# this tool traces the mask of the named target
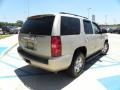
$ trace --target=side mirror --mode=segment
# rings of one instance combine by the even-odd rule
[[[101,33],[107,33],[107,30],[105,29],[101,29]]]

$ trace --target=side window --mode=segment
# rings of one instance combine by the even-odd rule
[[[61,19],[61,35],[71,35],[80,34],[80,20],[78,18],[66,17],[62,16]]]
[[[93,29],[95,32],[95,34],[100,34],[99,31],[100,33],[100,28],[99,27],[96,23],[92,23],[93,25]]]
[[[92,26],[90,21],[84,20],[83,19],[84,29],[86,34],[93,34],[93,31]]]

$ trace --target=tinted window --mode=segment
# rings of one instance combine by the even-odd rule
[[[85,33],[88,34],[93,34],[93,31],[92,26],[90,21],[84,20],[83,19]]]
[[[95,34],[100,34],[100,30],[99,26],[95,23],[91,23],[93,24],[93,29],[95,32]]]
[[[69,35],[80,34],[80,20],[76,18],[68,17],[61,17],[61,35]]]
[[[31,19],[33,18],[27,20],[24,24],[21,30],[21,33],[29,34],[27,33],[38,35],[51,35],[52,28],[54,19],[54,16],[43,16],[43,17],[35,19],[36,18]]]

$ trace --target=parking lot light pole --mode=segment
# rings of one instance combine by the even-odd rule
[[[89,8],[87,9],[88,13],[88,19],[90,19],[90,12],[91,8]]]
[[[27,4],[28,14],[28,18],[29,16],[29,0],[27,0]]]
[[[107,19],[108,15],[105,15],[105,24],[107,30]]]

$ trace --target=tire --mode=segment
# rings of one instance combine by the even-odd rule
[[[83,53],[77,53],[75,54],[74,54],[72,62],[70,66],[67,70],[67,74],[70,76],[74,78],[78,77],[83,71],[85,62],[84,58],[85,60],[85,58]]]
[[[109,45],[107,41],[106,43],[105,41],[103,49],[101,50],[101,54],[104,55],[106,55],[109,49]]]

